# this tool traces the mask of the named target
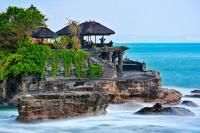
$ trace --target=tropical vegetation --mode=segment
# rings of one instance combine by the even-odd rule
[[[51,76],[54,77],[59,73],[60,68],[63,64],[64,70],[64,74],[66,77],[70,76],[70,71],[71,73],[73,66],[75,69],[75,73],[79,79],[84,78],[91,77],[89,78],[100,77],[103,73],[103,69],[101,65],[96,64],[88,63],[89,53],[79,48],[81,47],[79,38],[80,32],[80,28],[77,22],[73,21],[70,22],[71,36],[61,36],[60,38],[56,38],[55,41],[56,50],[51,49],[48,45],[33,44],[31,42],[31,37],[32,31],[40,27],[46,26],[46,17],[40,11],[35,8],[31,8],[27,9],[15,7],[10,7],[4,12],[0,13],[0,81],[9,76],[15,77],[22,74],[40,75],[44,78],[46,70],[45,69],[48,63],[51,67]]]

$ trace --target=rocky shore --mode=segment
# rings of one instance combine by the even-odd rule
[[[54,119],[64,117],[70,117],[84,115],[95,115],[105,113],[107,107],[109,103],[120,103],[125,102],[128,100],[139,98],[143,99],[146,102],[159,102],[163,104],[174,104],[179,103],[182,96],[181,93],[175,90],[170,90],[162,88],[161,79],[159,73],[152,71],[147,71],[139,74],[135,73],[130,74],[124,73],[121,78],[106,80],[89,80],[76,82],[72,81],[68,82],[60,80],[58,81],[42,81],[37,84],[30,84],[30,93],[19,94],[12,99],[12,103],[17,103],[18,99],[20,99],[20,102],[18,102],[19,115],[18,120],[24,122],[30,122],[35,120],[48,119]]]
[[[144,115],[163,115],[178,116],[194,116],[195,114],[189,110],[182,107],[163,107],[162,104],[158,103],[157,103],[152,107],[145,107],[135,113],[135,114]]]
[[[84,115],[93,115],[102,114],[106,113],[106,109],[108,105],[108,104],[112,99],[112,95],[107,94],[102,92],[103,93],[97,92],[87,92],[73,91],[75,92],[61,93],[49,93],[31,94],[23,96],[22,95],[23,100],[21,100],[19,110],[19,115],[18,120],[21,121],[26,122],[30,122],[34,120],[48,119],[52,119],[64,117],[70,117]]]

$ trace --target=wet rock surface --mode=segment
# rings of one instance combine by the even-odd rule
[[[146,100],[146,102],[155,102],[163,104],[170,104],[174,105],[180,103],[182,96],[182,95],[179,91],[172,89],[161,89],[163,90],[159,93],[160,95],[160,97],[154,100]]]
[[[195,90],[191,91],[191,94],[185,95],[185,97],[192,98],[200,98],[200,90]]]
[[[24,122],[30,122],[34,120],[49,119],[54,119],[64,117],[70,117],[84,115],[93,115],[102,114],[106,112],[106,109],[108,105],[112,99],[112,95],[106,93],[100,92],[83,92],[77,91],[79,92],[73,91],[75,92],[61,93],[43,93],[35,95],[33,94],[30,95],[26,98],[25,96],[21,101],[19,105],[19,115],[18,120]]]
[[[200,93],[200,90],[194,90],[192,91],[190,92],[192,93]]]
[[[157,103],[152,107],[145,107],[133,114],[146,115],[164,115],[179,116],[194,116],[195,114],[189,110],[185,108],[179,107],[163,107],[162,104],[158,103]]]
[[[185,97],[192,98],[200,98],[200,94],[193,94],[189,95],[185,95]]]
[[[198,104],[194,103],[193,101],[185,100],[180,104],[192,107],[198,107]]]
[[[100,114],[104,113],[109,103],[123,103],[129,100],[140,98],[147,102],[159,102],[163,104],[174,104],[179,103],[182,96],[181,93],[175,90],[167,89],[162,88],[162,81],[158,72],[152,71],[145,72],[139,72],[126,74],[120,78],[107,80],[100,79],[94,80],[65,80],[43,81],[38,82],[35,84],[31,84],[29,88],[27,86],[26,90],[29,90],[29,92],[20,94],[10,101],[16,104],[19,97],[22,101],[18,102],[19,111],[19,115],[18,120],[23,121],[32,121],[42,119],[54,119],[64,117],[71,117],[75,116],[84,115]]]

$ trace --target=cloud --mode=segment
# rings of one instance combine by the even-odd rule
[[[185,37],[187,41],[200,41],[200,36],[191,36],[189,35]]]

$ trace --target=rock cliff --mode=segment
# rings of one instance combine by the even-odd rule
[[[164,104],[177,103],[180,101],[182,95],[178,92],[174,90],[163,89],[160,76],[154,73],[150,75],[146,73],[147,75],[141,79],[142,78],[134,78],[135,76],[131,78],[125,78],[125,77],[112,80],[96,80],[74,81],[42,81],[36,84],[31,84],[29,90],[29,94],[21,95],[18,97],[15,97],[15,102],[18,98],[22,99],[21,100],[18,105],[19,109],[19,116],[18,120],[23,121],[29,121],[41,119],[51,119],[63,117],[77,116],[79,115],[98,114],[105,113],[107,107],[109,103],[113,103],[124,102],[127,100],[133,99],[136,97],[142,98],[148,102],[159,102]]]
[[[47,119],[52,119],[64,117],[68,117],[84,115],[94,115],[101,114],[105,113],[109,102],[112,100],[112,95],[106,93],[100,92],[89,92],[73,91],[75,92],[59,93],[49,93],[33,94],[25,95],[21,101],[19,105],[19,115],[18,120],[25,122],[30,122],[34,120]]]

